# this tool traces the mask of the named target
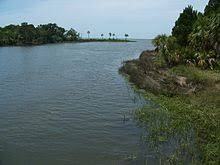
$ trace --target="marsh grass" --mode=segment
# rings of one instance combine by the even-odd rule
[[[166,158],[164,159],[171,164],[187,162],[190,164],[219,164],[220,158],[220,129],[219,125],[220,115],[220,90],[219,85],[220,79],[220,75],[218,71],[205,70],[201,70],[197,68],[181,66],[179,66],[169,70],[169,72],[183,76],[186,76],[192,83],[203,84],[204,89],[193,95],[178,95],[170,97],[163,95],[156,95],[148,92],[144,92],[144,96],[161,106],[157,108],[146,106],[136,111],[135,115],[139,122],[147,128],[148,132],[147,141],[151,144],[153,148],[159,151],[163,151],[162,155]],[[164,153],[164,151],[159,149],[163,146],[172,146],[173,150]]]
[[[172,74],[177,74],[175,75],[187,77],[188,81],[196,84],[200,84],[208,86],[210,86],[214,84],[219,81],[220,81],[220,75],[219,77],[220,70],[214,70],[216,71],[210,70],[202,70],[198,68],[189,66],[180,65],[172,68],[171,68],[169,72]]]

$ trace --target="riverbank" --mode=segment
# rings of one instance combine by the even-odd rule
[[[158,149],[158,146],[171,145],[174,149],[168,153],[161,153],[164,160],[170,163],[181,162],[215,164],[219,164],[219,146],[220,136],[219,132],[220,110],[220,72],[216,70],[203,70],[190,66],[183,66],[181,65],[170,68],[166,67],[156,54],[154,51],[145,51],[140,55],[139,59],[124,62],[123,66],[120,68],[120,72],[128,76],[129,80],[139,89],[143,89],[143,94],[146,99],[150,100],[160,106],[154,107],[147,106],[136,111],[135,116],[141,125],[147,128],[148,132],[147,140],[152,142],[154,147]]]
[[[8,45],[0,45],[0,47],[7,47],[22,46],[37,46],[51,44],[55,44],[70,43],[79,43],[94,42],[117,42],[119,43],[126,42],[124,43],[129,42],[137,42],[133,40],[116,39],[78,39],[80,40],[72,41],[57,42],[55,43],[34,43],[24,44]]]
[[[80,39],[76,42],[137,42],[133,40],[121,39]]]

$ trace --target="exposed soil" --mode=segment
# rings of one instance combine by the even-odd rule
[[[120,68],[120,72],[130,76],[129,77],[131,82],[138,86],[138,88],[147,90],[155,94],[161,94],[172,95],[179,94],[188,95],[194,93],[201,88],[201,86],[192,82],[185,77],[176,75],[169,72],[169,68],[167,67],[158,67],[154,62],[154,61],[156,57],[156,52],[154,51],[145,51],[140,55],[139,59],[132,60],[124,62],[122,67]]]

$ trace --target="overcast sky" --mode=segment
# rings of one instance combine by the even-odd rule
[[[56,23],[60,26],[64,27],[68,29],[72,27],[84,35],[89,29],[91,32],[91,36],[96,37],[103,33],[107,35],[110,32],[116,33],[118,37],[123,36],[126,32],[133,38],[153,38],[155,35],[163,33],[169,34],[175,22],[183,8],[189,5],[193,5],[195,10],[203,11],[205,6],[208,2],[208,0],[0,0],[0,26],[4,26],[8,24],[19,24],[23,22],[33,23],[34,25],[52,22]]]

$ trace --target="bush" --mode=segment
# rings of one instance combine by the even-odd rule
[[[220,26],[220,14],[215,14],[217,15],[212,15],[208,17],[206,16],[200,15],[194,26],[193,30],[189,36],[189,40],[190,46],[191,47],[195,50],[199,52],[203,51],[208,52],[215,49],[216,50],[216,54],[218,53],[216,48],[215,47],[216,44],[219,44]]]
[[[79,39],[79,34],[73,29],[69,29],[71,30],[67,31],[63,28],[51,23],[44,25],[40,25],[36,27],[34,25],[26,23],[22,23],[21,25],[10,25],[3,28],[0,28],[0,45],[18,45],[35,44],[54,43],[68,41],[75,41]]]
[[[158,35],[153,41],[154,46],[155,46],[159,56],[163,58],[167,66],[171,67],[180,64],[187,64],[199,67],[205,69],[209,68],[213,69],[218,67],[218,62],[220,55],[220,13],[216,13],[218,14],[214,14],[207,16],[200,14],[197,20],[193,26],[192,32],[188,36],[188,45],[184,46],[178,43],[178,39],[174,36]],[[160,64],[162,64],[160,60]]]
[[[181,54],[180,47],[177,42],[176,38],[172,36],[160,35],[158,35],[153,41],[154,46],[156,46],[158,51],[159,55],[161,55],[165,61],[167,65],[168,66],[172,66],[180,63],[181,61]]]

